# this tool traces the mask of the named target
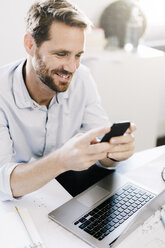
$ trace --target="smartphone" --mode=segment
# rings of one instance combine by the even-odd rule
[[[113,137],[122,136],[130,126],[130,122],[116,122],[118,123],[114,123],[111,127],[111,129],[109,133],[105,134],[103,138],[102,138],[100,142],[109,142],[109,140]]]

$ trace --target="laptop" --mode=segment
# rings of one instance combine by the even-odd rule
[[[102,248],[107,248],[112,247],[115,242],[120,235],[132,220],[139,211],[155,197],[155,194],[141,185],[129,180],[124,176],[116,172],[107,176],[83,192],[53,211],[48,214],[49,218],[56,222],[86,242],[93,247]]]

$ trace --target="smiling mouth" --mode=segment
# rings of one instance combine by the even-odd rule
[[[67,80],[71,78],[71,75],[66,75],[58,73],[56,73],[56,75],[65,80],[67,79]]]

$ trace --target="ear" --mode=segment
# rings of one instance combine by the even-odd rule
[[[32,56],[34,55],[35,47],[36,49],[36,44],[34,40],[34,39],[30,33],[26,33],[24,37],[24,46],[27,53]]]

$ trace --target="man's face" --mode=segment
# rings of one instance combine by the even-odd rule
[[[43,42],[39,48],[36,45],[35,53],[32,59],[32,63],[37,77],[39,78],[42,83],[46,85],[52,90],[56,92],[62,92],[66,91],[76,70],[79,66],[81,54],[83,53],[84,47],[84,30],[80,28],[76,27],[71,27],[59,22],[55,22],[51,25],[50,32],[50,40]]]

